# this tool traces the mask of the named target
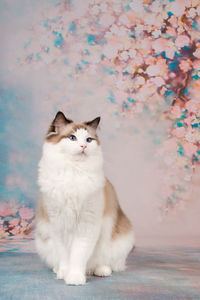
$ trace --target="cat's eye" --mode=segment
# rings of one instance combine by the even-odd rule
[[[69,138],[71,141],[75,141],[77,139],[75,135],[70,135]]]
[[[89,143],[91,143],[92,142],[92,138],[90,137],[85,140]]]

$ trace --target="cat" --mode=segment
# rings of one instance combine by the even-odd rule
[[[109,180],[104,176],[103,165],[103,158],[101,146],[97,134],[97,128],[100,121],[100,116],[91,121],[78,124],[67,118],[62,112],[58,112],[52,122],[45,138],[42,157],[39,163],[38,174],[38,181],[41,196],[38,202],[38,207],[36,220],[35,239],[37,252],[50,268],[56,273],[57,279],[63,279],[69,285],[82,285],[86,283],[86,274],[92,274],[98,276],[110,276],[113,271],[120,271],[125,269],[125,262],[128,255],[134,246],[134,233],[131,223],[122,210],[118,202],[115,190]]]

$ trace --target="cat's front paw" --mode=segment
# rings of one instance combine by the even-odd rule
[[[95,269],[94,274],[94,275],[103,277],[110,276],[112,272],[111,268],[109,266],[103,265],[104,266],[99,266]]]
[[[67,277],[66,275],[64,279],[66,283],[66,284],[71,285],[84,285],[86,282],[86,278],[84,274],[77,272],[71,272],[67,274]]]
[[[56,272],[55,271],[56,275],[56,278],[59,279],[64,279],[65,275],[67,274],[67,270],[66,266],[60,266],[59,268],[55,270]]]

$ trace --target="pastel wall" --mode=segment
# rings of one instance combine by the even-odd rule
[[[108,1],[90,0],[57,1],[53,0],[37,1],[28,1],[22,0],[12,3],[8,0],[4,0],[0,2],[1,48],[1,68],[0,75],[1,95],[0,118],[1,125],[0,214],[0,237],[27,235],[32,231],[34,220],[34,211],[39,193],[37,185],[37,165],[40,158],[43,138],[49,124],[57,111],[62,110],[71,118],[77,121],[85,121],[101,115],[102,119],[100,134],[105,160],[105,172],[115,185],[123,208],[131,219],[135,227],[138,244],[168,244],[173,243],[198,244],[200,235],[199,224],[199,214],[200,210],[199,193],[200,171],[199,167],[200,151],[199,143],[200,139],[200,102],[199,98],[200,82],[200,9],[199,1],[176,0],[172,1],[146,0],[124,1],[116,0]]]

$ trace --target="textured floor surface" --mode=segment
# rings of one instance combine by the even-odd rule
[[[53,299],[51,300],[71,299],[145,299],[149,300],[154,299],[160,300],[165,299],[175,300],[186,299],[200,299],[200,249],[190,248],[167,248],[156,249],[144,247],[143,248],[137,247],[129,257],[126,271],[118,273],[113,273],[112,277],[102,278],[92,276],[88,278],[85,286],[67,286],[64,281],[55,279],[55,274],[48,269],[40,260],[35,252],[34,254],[33,241],[20,241],[10,242],[0,241],[0,300],[21,300],[25,299],[44,300]]]

